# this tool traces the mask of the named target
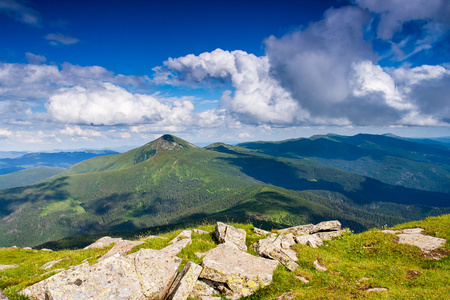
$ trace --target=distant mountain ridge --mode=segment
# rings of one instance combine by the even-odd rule
[[[67,152],[46,153],[48,152],[36,153],[29,153],[13,158],[4,158],[0,159],[0,175],[6,174],[22,170],[41,166],[59,168],[67,168],[77,163],[98,156],[116,154],[119,152],[108,150],[87,150],[83,151]]]
[[[232,220],[257,224],[264,228],[278,228],[305,223],[317,223],[324,220],[339,219],[344,225],[358,232],[376,226],[391,225],[406,221],[450,212],[449,193],[433,192],[392,185],[367,177],[330,167],[308,158],[299,157],[293,152],[286,156],[284,152],[269,155],[258,150],[218,143],[202,148],[171,135],[165,135],[140,147],[124,153],[97,157],[78,163],[47,181],[28,186],[0,191],[0,233],[0,246],[11,245],[33,245],[82,233],[136,229],[197,222],[204,220]],[[326,138],[316,137],[303,141],[307,143],[321,142],[322,147],[317,148],[320,153],[334,157],[341,152],[356,159],[375,149],[379,157],[391,147],[371,137],[363,137],[364,146],[359,148],[361,137],[356,137],[345,143],[338,140],[346,137],[331,136]],[[432,151],[425,156],[419,153],[408,154],[410,158],[446,160],[439,154],[442,149],[427,150]],[[340,142],[349,152],[333,147]],[[272,149],[274,143],[260,143]],[[326,149],[335,153],[326,154]]]
[[[397,138],[389,136],[360,134],[353,136],[330,135],[273,142],[253,142],[238,144],[238,146],[269,155],[297,159],[307,163],[327,166],[373,178],[390,184],[439,192],[450,193],[450,147],[440,144],[425,144]]]

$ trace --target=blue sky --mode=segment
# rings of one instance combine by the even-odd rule
[[[0,0],[0,151],[21,150],[35,151],[55,149],[98,148],[143,144],[167,132],[199,144],[221,141],[233,143],[251,140],[276,140],[330,133],[346,134],[391,132],[402,136],[417,137],[450,136],[450,3],[445,0],[428,0],[276,1],[92,1]]]

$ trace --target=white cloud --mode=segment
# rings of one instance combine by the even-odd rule
[[[78,86],[70,88],[63,88],[56,94],[50,97],[46,105],[48,113],[53,120],[57,122],[79,124],[109,125],[122,124],[157,123],[163,120],[167,120],[173,122],[183,122],[189,115],[193,109],[192,103],[188,101],[180,102],[176,102],[172,105],[166,103],[162,103],[153,97],[141,94],[133,94],[118,86],[108,83],[104,83],[96,87],[86,88]]]
[[[16,20],[30,25],[39,26],[41,21],[40,14],[32,8],[24,4],[24,1],[16,0],[0,0],[0,10],[5,12],[9,15]]]
[[[218,49],[210,53],[203,53],[198,56],[192,55],[169,60],[164,63],[165,67],[180,76],[171,77],[165,70],[157,69],[157,79],[162,81],[162,76],[166,76],[164,82],[184,83],[189,84],[205,82],[230,81],[235,90],[233,95],[230,90],[224,93],[222,99],[232,114],[237,115],[240,119],[250,123],[289,123],[304,118],[303,113],[287,92],[277,84],[276,80],[269,76],[269,66],[267,57],[260,57],[241,51],[226,51]]]
[[[102,136],[101,132],[90,129],[83,129],[79,126],[78,125],[72,126],[66,125],[66,127],[65,128],[60,130],[59,132],[64,135],[75,136],[84,136],[95,137]]]
[[[46,34],[45,39],[46,39],[50,41],[49,43],[52,45],[56,46],[57,45],[69,45],[74,44],[79,42],[79,39],[69,36],[58,33],[56,33]]]

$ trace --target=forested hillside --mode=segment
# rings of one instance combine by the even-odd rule
[[[200,221],[205,219],[222,220],[232,218],[259,224],[266,229],[337,218],[354,230],[359,231],[376,226],[391,225],[401,222],[450,212],[448,194],[424,191],[386,184],[373,179],[327,167],[306,163],[301,160],[256,153],[244,148],[220,144],[215,144],[202,149],[176,137],[166,135],[141,147],[122,154],[97,157],[78,164],[59,174],[52,180],[29,186],[0,191],[0,231],[6,233],[0,236],[0,245],[32,245],[77,234],[119,230],[133,230],[141,228]]]

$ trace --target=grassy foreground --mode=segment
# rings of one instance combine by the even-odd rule
[[[354,234],[350,232],[315,249],[297,244],[292,248],[297,252],[299,268],[294,272],[290,272],[280,265],[275,272],[273,283],[244,299],[274,299],[285,293],[284,299],[449,299],[450,291],[450,259],[448,255],[436,260],[425,258],[417,247],[396,243],[394,235],[382,233],[380,229],[374,229],[358,234]],[[95,250],[65,250],[52,252],[39,250],[15,248],[0,248],[0,264],[18,264],[16,268],[0,270],[0,287],[9,299],[28,299],[17,294],[20,290],[56,273],[58,269],[66,269],[87,260],[91,265],[110,248]],[[395,229],[421,227],[425,229],[425,234],[447,239],[447,243],[440,249],[441,253],[450,253],[450,214],[439,217],[429,218],[425,220],[398,225]],[[196,256],[195,252],[203,252],[215,247],[216,243],[211,234],[199,235],[193,233],[192,244],[185,248],[178,256],[183,259],[181,269],[188,260],[201,264],[201,259]],[[182,230],[178,230],[159,235],[168,239],[149,239],[131,251],[134,252],[141,248],[161,249]],[[252,244],[262,237],[255,235],[251,224],[231,224],[236,227],[245,229],[247,233],[247,243],[250,253],[254,254]],[[48,270],[39,269],[45,262],[63,259]],[[317,258],[323,266],[329,269],[325,272],[316,271],[313,263]],[[203,225],[196,227],[212,232],[215,225]],[[368,289],[373,287],[387,288],[387,290],[378,292],[369,292]],[[307,278],[310,282],[306,284],[298,280],[296,276]]]

